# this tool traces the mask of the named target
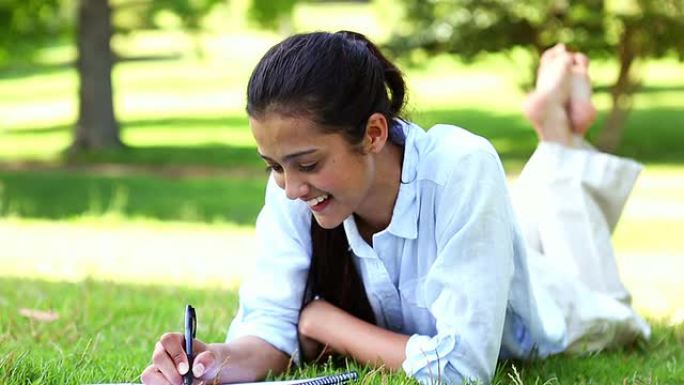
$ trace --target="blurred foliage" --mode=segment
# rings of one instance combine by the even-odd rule
[[[507,0],[402,0],[405,10],[406,20],[396,31],[388,46],[396,53],[411,57],[416,51],[428,55],[443,53],[457,54],[465,60],[473,60],[479,53],[507,51],[515,47],[523,47],[535,53],[531,68],[533,80],[539,56],[543,50],[557,43],[563,43],[592,57],[612,57],[618,63],[619,71],[611,90],[613,106],[597,143],[604,151],[614,152],[622,139],[625,120],[632,103],[632,96],[639,85],[639,76],[635,74],[634,63],[638,60],[662,57],[670,53],[676,53],[681,61],[684,56],[684,0],[533,0],[522,2]]]
[[[248,13],[249,18],[263,28],[286,30],[291,21],[291,17],[295,6],[298,0],[252,0],[250,6]]]
[[[45,43],[51,43],[63,37],[72,40],[76,26],[76,15],[80,1],[107,1],[105,0],[0,0],[0,67],[9,64],[21,63],[31,59],[33,54]],[[110,4],[113,10],[113,27],[117,33],[126,33],[141,29],[156,29],[165,27],[164,21],[172,18],[178,21],[177,26],[192,32],[200,31],[202,18],[208,14],[215,5],[226,2],[226,0],[111,0]]]
[[[560,41],[593,57],[616,55],[623,34],[630,29],[635,34],[633,42],[640,57],[660,57],[673,50],[684,59],[684,0],[531,0],[522,2],[507,0],[401,0],[405,8],[406,21],[396,31],[389,47],[400,53],[419,49],[431,54],[446,52],[457,54],[469,61],[480,53],[504,51],[519,46],[532,49],[539,53]]]
[[[226,0],[116,0],[112,2],[115,13],[115,27],[118,32],[128,32],[138,29],[150,29],[165,28],[163,21],[167,19],[163,16],[170,16],[175,18],[179,21],[178,26],[189,31],[197,31],[201,29],[201,24],[202,18],[208,14],[216,4],[226,3]]]
[[[37,46],[58,38],[71,31],[70,27],[73,23],[73,17],[67,9],[72,6],[72,1],[66,0],[0,0],[0,65],[12,60],[21,61],[31,57]]]
[[[78,6],[81,1],[107,1],[100,0],[0,0],[0,68],[9,64],[26,64],[43,44],[52,43],[60,39],[65,39],[71,43],[76,29]],[[115,33],[124,34],[138,30],[153,29],[178,28],[195,33],[201,31],[203,19],[218,5],[227,4],[231,0],[108,0],[112,10],[112,23]],[[240,0],[248,3],[248,18],[262,28],[278,30],[285,34],[292,33],[292,15],[298,0]]]

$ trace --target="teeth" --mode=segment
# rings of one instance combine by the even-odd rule
[[[311,207],[312,207],[322,202],[327,199],[328,199],[329,195],[327,194],[323,194],[325,195],[322,195],[307,201],[305,202]]]

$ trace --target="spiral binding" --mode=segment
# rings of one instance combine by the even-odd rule
[[[299,383],[296,385],[331,385],[342,384],[352,380],[356,380],[358,378],[358,374],[353,371],[334,375],[327,376]]]

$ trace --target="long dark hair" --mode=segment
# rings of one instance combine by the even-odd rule
[[[247,114],[256,119],[260,119],[271,113],[310,118],[321,130],[342,134],[353,147],[362,142],[365,132],[366,122],[372,113],[382,113],[390,124],[390,140],[403,145],[402,135],[398,119],[405,102],[406,95],[403,77],[399,69],[382,55],[378,48],[362,34],[346,31],[334,33],[319,32],[292,36],[271,48],[259,62],[250,77],[247,93]],[[334,305],[365,321],[375,323],[375,318],[359,274],[356,269],[342,223],[334,229],[322,229],[312,216],[311,226],[312,256],[302,307],[318,295]]]

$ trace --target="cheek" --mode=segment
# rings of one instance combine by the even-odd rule
[[[273,172],[273,176],[276,183],[281,189],[285,189],[285,183],[284,178],[282,174],[274,173]]]
[[[348,194],[356,195],[360,194],[367,188],[372,178],[371,177],[372,173],[365,159],[360,159],[353,162],[348,162],[338,167],[329,182],[338,189],[346,190]]]

